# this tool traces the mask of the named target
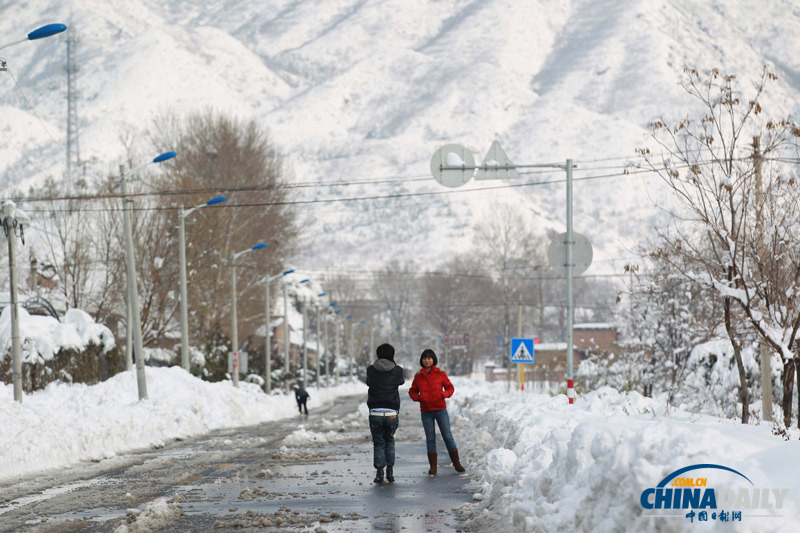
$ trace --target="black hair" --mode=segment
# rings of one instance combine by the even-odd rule
[[[438,363],[438,359],[434,351],[433,350],[428,348],[424,350],[421,354],[420,359],[420,364],[421,368],[423,366],[422,361],[424,358],[430,356],[433,360],[433,366],[436,366]]]
[[[392,360],[395,354],[395,350],[393,346],[387,343],[385,343],[378,346],[376,350],[377,357],[380,359],[385,359]]]

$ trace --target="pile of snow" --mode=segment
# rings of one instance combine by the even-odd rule
[[[181,505],[177,503],[168,503],[165,498],[159,498],[149,504],[142,510],[134,509],[130,509],[126,518],[126,523],[114,529],[114,533],[149,533],[154,530],[166,528],[182,515],[183,511]]]
[[[800,522],[800,482],[791,468],[800,452],[799,440],[786,441],[772,434],[770,425],[742,425],[735,420],[667,411],[664,404],[634,392],[624,393],[605,387],[577,399],[571,407],[563,394],[554,397],[508,390],[505,385],[455,379],[456,394],[448,403],[456,441],[467,463],[477,503],[463,511],[468,520],[504,531],[628,531],[683,530],[700,525],[685,518],[686,509],[672,510],[673,517],[652,516],[660,511],[646,511],[639,502],[643,490],[653,487],[667,475],[683,467],[698,464],[720,464],[745,474],[756,486],[789,489],[780,509],[748,510],[744,504],[742,522],[719,525],[732,530],[787,531]],[[709,511],[709,526],[716,526]]]
[[[243,382],[235,389],[229,381],[213,383],[200,380],[178,367],[159,368],[147,367],[146,372],[148,400],[139,401],[135,368],[96,385],[52,383],[43,390],[24,396],[22,403],[13,401],[13,386],[0,385],[0,445],[0,482],[39,471],[70,466],[80,461],[104,459],[133,450],[163,445],[166,441],[204,434],[216,429],[248,425],[295,416],[298,409],[293,395],[265,395],[257,385]],[[366,385],[345,383],[339,386],[315,391],[307,403],[310,409],[324,405],[337,396],[366,393]]]
[[[115,346],[114,336],[108,328],[95,322],[87,312],[77,309],[67,310],[62,323],[50,316],[30,315],[24,308],[19,307],[19,328],[22,362],[34,364],[51,360],[62,349],[84,350],[89,344],[101,345],[105,353]],[[12,340],[11,329],[11,306],[6,306],[0,315],[0,361],[10,356]]]

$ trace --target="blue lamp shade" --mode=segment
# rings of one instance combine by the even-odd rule
[[[349,319],[353,318],[353,316],[352,315],[348,315],[344,318]]]
[[[338,314],[343,312],[341,311],[343,310],[339,309],[337,310],[336,310],[334,314]]]
[[[321,298],[322,297],[326,296],[328,294],[325,292],[321,292],[323,293],[319,293],[317,296]]]
[[[332,302],[329,305],[330,307],[334,307],[338,305],[338,302]]]
[[[260,243],[252,247],[252,250],[257,250],[262,249],[268,246],[268,244],[266,243]]]
[[[310,279],[306,278],[308,279],[304,279],[299,282],[299,283],[303,284],[301,283],[306,283],[310,281]]]
[[[358,323],[363,324],[367,323],[366,322],[366,320],[362,320]]]
[[[226,201],[228,197],[224,196],[218,196],[206,202],[206,205],[209,206],[221,203]]]
[[[292,269],[290,269],[285,271],[281,274],[284,275],[284,276],[294,272],[296,270]]]
[[[161,154],[153,159],[153,163],[158,163],[169,160],[173,158],[177,155],[175,151],[169,151],[171,152],[166,152]]]
[[[396,331],[400,331],[401,329],[401,327],[396,327],[396,329],[395,327]]]
[[[29,33],[26,37],[30,40],[34,40],[43,38],[51,36],[62,32],[66,30],[67,26],[63,24],[59,23],[53,23],[41,27]]]

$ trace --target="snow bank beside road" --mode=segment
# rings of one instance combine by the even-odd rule
[[[464,513],[471,522],[505,531],[634,531],[712,529],[731,531],[786,531],[800,523],[800,481],[788,471],[800,452],[800,442],[773,437],[769,426],[744,426],[732,420],[676,412],[664,417],[664,405],[635,393],[622,394],[608,387],[588,394],[570,407],[565,396],[552,397],[506,390],[504,385],[455,380],[456,393],[449,407],[455,436],[463,457],[469,458],[468,470],[478,502]],[[673,511],[679,517],[642,516],[656,512],[643,510],[639,500],[643,490],[653,487],[667,475],[686,466],[710,463],[724,465],[747,475],[757,487],[789,488],[782,511],[760,513],[783,516],[760,518],[744,515],[740,523],[718,523],[710,520],[705,526],[683,516],[688,510]]]
[[[240,381],[240,388],[234,388],[230,381],[211,383],[200,380],[178,367],[161,368],[147,367],[146,374],[149,400],[139,402],[134,368],[96,385],[52,383],[43,390],[25,395],[21,404],[13,401],[13,386],[0,384],[0,482],[40,471],[69,466],[81,461],[109,458],[128,451],[162,445],[165,441],[199,435],[217,429],[250,425],[297,415],[297,406],[293,395],[265,395],[257,385]],[[309,410],[322,405],[338,396],[366,393],[366,385],[347,383],[328,389],[310,389]]]

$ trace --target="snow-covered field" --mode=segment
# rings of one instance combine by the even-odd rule
[[[229,381],[213,383],[200,380],[178,367],[146,367],[148,400],[138,401],[137,382],[134,368],[96,385],[52,383],[45,390],[25,395],[21,404],[13,401],[13,387],[0,384],[0,483],[41,470],[69,467],[80,461],[105,459],[127,451],[158,446],[169,440],[204,434],[212,430],[255,424],[296,415],[297,406],[293,395],[266,396],[256,384],[241,382],[239,388],[234,388]],[[353,394],[366,387],[350,383],[327,389],[310,389],[309,409],[322,405],[337,396]]]
[[[523,393],[499,383],[454,378],[456,393],[448,404],[455,433],[475,500],[460,510],[469,524],[501,531],[678,531],[699,529],[721,531],[791,531],[800,521],[800,483],[793,466],[800,451],[800,441],[773,436],[770,425],[743,426],[736,421],[666,409],[660,401],[607,388],[589,393],[570,407],[565,397]],[[243,383],[235,390],[229,382],[209,383],[196,379],[179,368],[147,368],[149,400],[137,402],[135,373],[130,370],[96,386],[52,384],[46,390],[26,395],[22,404],[13,401],[11,386],[0,387],[0,481],[7,482],[38,471],[69,467],[79,461],[96,460],[225,427],[234,427],[294,416],[296,407],[293,397],[264,395],[255,385]],[[685,472],[669,482],[706,479],[706,488],[715,489],[716,506],[699,509],[691,520],[685,516],[693,509],[644,509],[641,495],[680,468],[709,464],[714,466]],[[339,395],[367,392],[364,385],[343,384],[336,389],[311,390],[310,409]],[[299,431],[290,436],[292,446],[318,445],[323,435]],[[653,505],[656,496],[646,494],[644,501]],[[701,521],[700,511],[706,511],[707,522]]]

